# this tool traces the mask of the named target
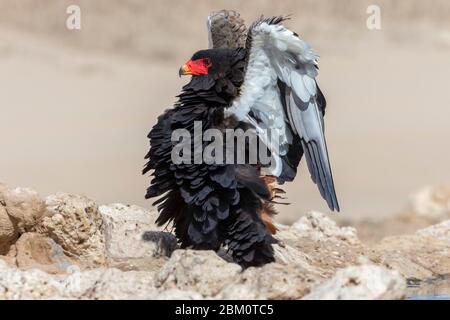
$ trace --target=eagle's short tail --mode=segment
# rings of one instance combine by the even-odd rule
[[[235,214],[235,218],[232,223],[228,226],[225,243],[230,251],[235,261],[244,267],[255,266],[260,266],[275,261],[272,245],[277,242],[268,231],[265,225],[257,214],[240,209],[239,208]]]

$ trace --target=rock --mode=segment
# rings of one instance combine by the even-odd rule
[[[408,210],[378,221],[367,219],[357,222],[356,225],[358,231],[358,235],[363,242],[367,244],[374,244],[386,237],[405,234],[411,234],[415,232],[419,229],[424,228],[430,225],[438,222],[424,216],[419,216],[411,210]]]
[[[184,291],[176,289],[170,289],[168,290],[167,290],[157,294],[154,298],[156,300],[202,300],[203,298],[201,294],[191,291]]]
[[[62,247],[49,238],[37,233],[24,233],[16,243],[14,250],[15,252],[15,259],[17,266],[21,269],[39,269],[48,273],[63,273],[67,272],[69,268],[73,266],[74,262],[64,254]]]
[[[405,278],[412,278],[421,279],[444,274],[448,274],[450,267],[450,220],[438,224],[418,231],[412,235],[407,235],[387,237],[372,248],[371,258],[375,263],[382,264],[390,268],[398,270]]]
[[[6,254],[9,250],[10,246],[17,240],[18,236],[18,229],[16,225],[12,222],[4,206],[0,204],[0,254]]]
[[[425,228],[431,225],[439,223],[450,218],[450,186],[438,186],[436,187],[428,186],[415,193],[410,199],[408,207],[399,213],[380,220],[374,219],[366,219],[353,223],[357,228],[359,237],[366,243],[376,243],[388,236],[392,236],[406,234],[411,234],[420,229]]]
[[[17,267],[15,259],[15,254],[14,252],[14,256],[8,256],[10,255],[4,256],[0,255],[0,261],[1,261],[7,264],[8,266],[13,267]],[[10,252],[12,248],[16,246],[13,246],[15,245],[11,246],[10,250]]]
[[[354,245],[359,245],[360,241],[357,236],[356,229],[349,227],[340,227],[332,220],[322,213],[312,211],[300,219],[292,225],[292,229],[296,230],[304,236],[316,241],[325,241],[331,239],[335,239],[347,242]]]
[[[10,268],[4,261],[0,260],[0,300],[39,299],[46,299],[59,296],[59,283],[46,273],[37,269],[24,272],[14,268]]]
[[[256,291],[251,287],[244,283],[234,283],[225,286],[215,297],[215,299],[226,300],[261,300],[266,299],[264,295]]]
[[[197,292],[204,298],[233,299],[297,299],[308,293],[311,286],[323,279],[317,272],[310,272],[299,265],[284,265],[277,263],[272,263],[260,268],[248,268],[243,273],[237,264],[227,262],[211,251],[176,250],[169,261],[155,276],[155,286],[163,291],[173,289]]]
[[[0,299],[115,299],[155,299],[159,294],[152,285],[152,273],[131,271],[129,272],[123,272],[117,269],[105,269],[101,268],[93,270],[85,271],[74,270],[73,274],[66,277],[51,275],[36,269],[24,271],[19,270],[8,267],[6,263],[0,260]]]
[[[46,210],[46,205],[37,192],[28,188],[23,188],[7,189],[3,187],[3,191],[0,192],[0,202],[3,203],[7,213],[13,222],[17,226],[19,233],[22,233],[32,231],[37,222],[44,214]]]
[[[308,300],[356,300],[391,299],[401,299],[405,297],[406,283],[397,271],[389,270],[385,268],[373,265],[363,265],[359,266],[353,266],[338,270],[334,276],[329,280],[313,289],[311,293],[302,298]]]
[[[437,240],[441,241],[450,245],[450,220],[446,220],[446,221],[440,223],[423,229],[417,231],[416,234],[417,236],[425,239],[426,240],[430,239],[431,241],[433,240]],[[450,255],[448,257],[450,260]]]
[[[424,217],[429,219],[435,222],[441,221],[450,218],[450,186],[440,186],[436,187],[428,186],[419,191],[411,197],[410,204],[411,208],[416,215],[420,217]]]
[[[98,213],[98,208],[95,202],[83,196],[59,193],[46,198],[47,214],[41,220],[37,228],[38,232],[51,238],[65,250],[70,255],[78,259],[87,265],[104,265],[106,261],[105,247],[102,227],[103,223],[102,216]]]
[[[282,242],[278,244],[273,245],[275,256],[276,262],[285,265],[296,265],[300,266],[305,269],[313,272],[313,269],[310,264],[312,258],[305,253],[299,250],[288,244]],[[280,231],[283,227],[278,225],[277,227]],[[288,231],[284,231],[285,236]]]
[[[233,263],[228,263],[217,255],[214,251],[210,251],[176,250],[166,264],[155,276],[155,286],[161,290],[177,289],[185,291],[192,291],[197,292],[204,297],[212,297],[219,293],[223,287],[238,276],[241,271],[241,267]]]
[[[153,211],[146,210],[137,206],[128,206],[120,204],[113,204],[106,206],[100,206],[99,212],[103,219],[106,253],[108,258],[118,262],[122,262],[126,261],[130,268],[143,269],[158,270],[167,259],[177,246],[177,242],[176,238],[172,233],[166,232],[155,224],[157,214]],[[154,258],[163,258],[162,262]]]
[[[114,268],[99,268],[86,271],[79,271],[75,270],[74,273],[60,282],[60,295],[65,298],[76,299],[97,299],[106,300],[129,299],[155,299],[158,293],[153,284],[153,273],[138,271],[132,271],[124,272]]]
[[[246,270],[227,286],[223,288],[216,297],[222,299],[299,299],[309,292],[311,288],[333,274],[336,269],[349,265],[354,264],[363,253],[364,248],[358,238],[354,229],[346,227],[338,227],[336,223],[323,214],[316,212],[311,212],[291,226],[276,225],[278,230],[276,236],[281,242],[274,246],[276,262],[259,268],[250,268]]]
[[[350,265],[354,265],[361,256],[365,254],[366,249],[363,244],[359,241],[354,228],[346,227],[340,227],[333,221],[324,214],[316,212],[309,213],[291,226],[276,225],[279,231],[276,235],[277,239],[281,240],[281,246],[275,246],[276,258],[278,263],[301,266],[306,272],[320,275],[322,277],[329,277],[338,269]]]
[[[309,292],[310,288],[322,279],[316,272],[310,273],[306,270],[294,265],[283,265],[276,263],[272,263],[258,268],[253,267],[246,270],[238,276],[233,279],[228,280],[232,284],[225,286],[215,298],[222,299],[268,299],[272,300],[277,299],[299,299]]]
[[[450,220],[420,230],[412,234],[385,238],[374,245],[363,244],[352,227],[340,227],[323,213],[311,212],[290,226],[276,224],[279,243],[274,245],[275,262],[259,267],[253,267],[243,270],[231,261],[225,247],[217,253],[210,251],[177,250],[177,241],[174,235],[155,224],[157,213],[134,206],[115,204],[98,207],[95,202],[85,197],[60,193],[47,198],[45,204],[33,190],[19,188],[11,190],[0,184],[0,299],[302,299],[399,299],[405,296],[405,278],[417,280],[438,278],[450,270]],[[420,217],[410,209],[411,217],[426,224],[444,216],[446,196],[442,191],[439,197],[434,194],[432,199],[441,206],[416,206],[416,211],[423,210]],[[403,215],[396,218],[399,222],[405,219]],[[428,216],[424,215],[425,211],[435,212]]]

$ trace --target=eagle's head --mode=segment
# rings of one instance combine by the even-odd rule
[[[202,50],[195,53],[189,61],[188,61],[180,68],[179,75],[192,75],[191,81],[187,85],[183,87],[184,91],[203,91],[214,90],[215,94],[227,100],[237,96],[238,91],[244,80],[246,60],[246,52],[244,48],[232,49],[220,48],[222,49],[214,49]]]
[[[216,79],[222,78],[232,71],[236,64],[245,57],[244,49],[208,49],[206,50],[201,50],[197,52],[180,68],[179,73],[180,76],[184,75],[201,76],[210,76]]]

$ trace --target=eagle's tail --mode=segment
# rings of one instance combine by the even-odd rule
[[[235,214],[235,218],[232,223],[228,226],[225,243],[231,252],[233,259],[243,267],[260,266],[275,261],[274,256],[274,251],[271,245],[277,242],[268,231],[265,225],[261,220],[258,214],[238,209]]]
[[[277,242],[266,225],[261,216],[261,198],[255,197],[252,190],[248,189],[240,189],[240,201],[239,206],[233,208],[230,217],[225,226],[223,233],[225,240],[224,242],[236,262],[244,267],[255,266],[259,266],[274,261],[274,253],[272,245]]]

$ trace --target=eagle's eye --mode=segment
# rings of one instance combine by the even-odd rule
[[[212,61],[208,58],[201,58],[203,59],[191,60],[187,62],[180,68],[179,75],[207,75],[209,69],[212,65]]]

